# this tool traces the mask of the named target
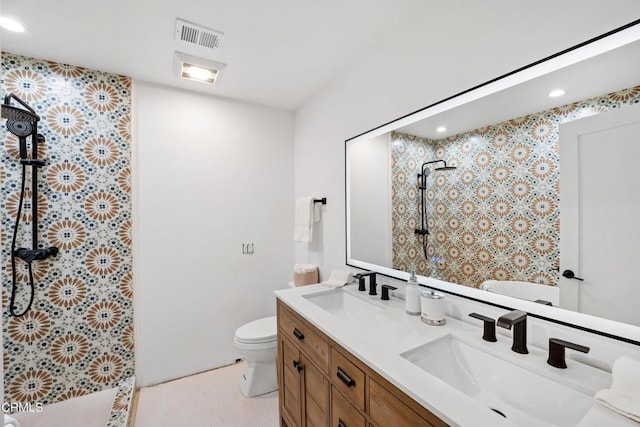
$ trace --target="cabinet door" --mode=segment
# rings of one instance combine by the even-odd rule
[[[290,427],[297,427],[301,426],[302,403],[301,398],[302,389],[301,372],[299,369],[301,362],[297,348],[284,339],[281,339],[280,342],[282,358],[279,362],[282,375],[282,389],[280,395],[281,400],[280,405],[281,409],[290,420],[293,425]]]
[[[304,362],[304,408],[306,427],[327,427],[329,424],[329,382],[315,365],[309,362],[308,358],[303,353],[302,358]]]
[[[358,410],[354,407],[333,387],[331,392],[332,410],[332,416],[331,427],[365,427],[366,425],[365,418],[360,414]],[[392,425],[387,426],[392,427]]]

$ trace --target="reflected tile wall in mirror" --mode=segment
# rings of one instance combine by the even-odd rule
[[[432,173],[427,179],[426,206],[430,234],[427,249],[429,258],[435,256],[445,259],[439,270],[440,277],[446,281],[476,287],[486,280],[516,280],[551,285],[558,285],[559,233],[559,169],[558,132],[560,124],[598,113],[640,102],[640,85],[591,99],[566,105],[438,140],[433,140],[396,132],[391,133],[392,180],[392,248],[393,268],[405,271],[416,269],[418,274],[430,276],[430,264],[423,255],[420,237],[413,233],[420,223],[420,197],[416,177],[423,162],[442,158],[458,168],[452,171]]]

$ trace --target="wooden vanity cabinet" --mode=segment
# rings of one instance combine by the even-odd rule
[[[446,424],[328,337],[278,299],[277,304],[278,332],[278,366],[280,425],[284,427],[390,427],[442,427]]]

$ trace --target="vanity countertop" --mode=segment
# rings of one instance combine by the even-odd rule
[[[430,411],[452,426],[495,427],[517,425],[498,415],[484,405],[422,369],[401,356],[405,352],[450,334],[463,338],[488,351],[503,353],[507,360],[515,360],[519,365],[578,389],[590,395],[610,386],[610,375],[567,358],[568,369],[561,370],[546,365],[547,351],[540,348],[529,346],[530,354],[522,355],[510,351],[511,338],[498,333],[498,342],[490,343],[482,340],[482,329],[474,324],[447,317],[445,326],[431,326],[422,322],[419,316],[408,316],[404,310],[404,301],[396,298],[382,302],[379,296],[369,296],[364,292],[358,292],[353,284],[340,289],[357,297],[368,299],[379,308],[377,315],[369,318],[354,318],[347,320],[325,311],[305,296],[333,290],[319,284],[301,287],[275,291],[278,299],[293,309],[332,339]],[[602,406],[594,401],[592,406],[582,420],[575,426],[584,427],[638,427],[637,423]]]

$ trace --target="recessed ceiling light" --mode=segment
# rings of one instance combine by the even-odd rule
[[[225,64],[185,54],[180,52],[176,52],[176,56],[177,74],[183,78],[210,84],[214,84],[218,78],[221,70],[227,65]]]
[[[435,130],[439,133],[445,132],[447,130],[446,127],[442,126],[440,126]]]
[[[215,70],[188,63],[183,63],[182,66],[181,77],[212,84],[215,82],[218,72],[219,71]]]
[[[565,94],[565,90],[561,89],[555,89],[551,91],[548,96],[553,98],[558,97],[559,97]]]
[[[0,17],[0,27],[13,32],[18,32],[20,33],[25,31],[25,30],[24,26],[15,20],[7,17],[2,16],[4,17]]]

